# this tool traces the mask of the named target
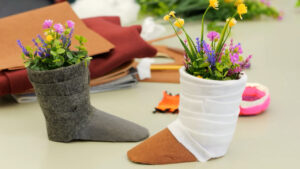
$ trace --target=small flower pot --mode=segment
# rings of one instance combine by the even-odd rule
[[[180,68],[180,96],[179,115],[176,121],[168,126],[169,129],[179,142],[183,144],[198,160],[203,162],[213,158],[221,157],[225,155],[231,142],[235,130],[240,109],[239,108],[242,99],[242,95],[246,85],[247,77],[243,72],[238,80],[232,80],[222,81],[202,79],[191,75],[186,72],[185,67]]]

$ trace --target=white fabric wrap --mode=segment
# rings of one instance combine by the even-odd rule
[[[204,162],[212,158],[222,157],[227,151],[233,136],[235,129],[240,109],[239,108],[242,98],[242,94],[246,86],[247,76],[243,73],[239,80],[219,81],[202,79],[191,75],[186,72],[184,66],[180,70],[180,101],[178,118],[168,126],[168,128],[177,140],[195,156],[198,161]]]

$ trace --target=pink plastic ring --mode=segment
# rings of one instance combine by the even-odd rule
[[[268,88],[260,84],[256,83],[247,83],[246,87],[243,93],[242,100],[240,107],[240,115],[243,116],[256,115],[260,114],[265,111],[268,107],[270,103],[270,96]]]

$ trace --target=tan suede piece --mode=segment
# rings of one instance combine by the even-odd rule
[[[52,19],[56,23],[60,23],[64,24],[68,20],[73,20],[75,23],[75,29],[74,34],[84,36],[87,40],[86,47],[90,57],[97,54],[109,52],[114,46],[108,41],[87,27],[85,25],[77,16],[67,2],[51,5],[43,8],[37,9],[22,13],[6,17],[0,19],[0,44],[1,48],[0,53],[0,70],[7,69],[11,70],[24,68],[24,64],[21,56],[22,50],[17,44],[17,40],[21,40],[24,46],[34,46],[32,40],[34,37],[35,39],[39,33],[44,38],[43,32],[42,25],[45,19]],[[78,44],[73,35],[72,44],[72,48]]]
[[[149,79],[140,80],[140,81],[145,82],[155,82],[174,83],[179,83],[179,70],[151,70],[151,78]],[[166,55],[167,58],[170,58],[174,60],[175,61],[171,63],[157,64],[152,64],[155,65],[178,65],[182,65],[183,67],[184,59],[184,51],[180,49],[172,48],[170,48],[166,46],[155,45],[154,47],[157,49],[158,53],[157,55],[159,56],[161,54]]]
[[[128,151],[127,155],[129,159],[130,160],[137,163],[148,164],[167,164],[176,163],[189,162],[193,162],[197,161],[197,160],[194,155],[189,152],[183,145],[176,140],[176,139],[168,129],[169,128],[165,128],[165,129],[154,135],[132,149]]]

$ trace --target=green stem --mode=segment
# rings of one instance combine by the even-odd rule
[[[202,17],[202,21],[201,26],[202,27],[201,32],[201,46],[202,48],[202,44],[204,35],[204,19],[206,15],[206,14],[210,8],[209,6],[205,11]]]
[[[231,33],[231,28],[230,28],[228,33],[223,43],[222,44],[222,48],[226,42],[228,38]]]
[[[178,33],[174,27],[170,20],[169,21],[169,22],[173,29],[178,38],[181,40],[181,38],[179,37]]]
[[[193,57],[188,48],[186,47],[185,46],[185,45],[182,40],[179,36],[178,33],[173,25],[169,19],[169,22],[174,31],[176,35],[180,41],[183,47],[184,47],[189,58],[192,60],[194,58],[190,58]]]
[[[225,44],[223,43],[226,32],[228,27],[229,23],[233,17],[234,18],[237,14],[236,12],[232,17],[230,17],[228,21],[227,20],[226,24],[223,29],[221,35],[220,39],[217,45],[216,52],[217,53],[219,53],[223,46],[222,44]]]
[[[222,46],[221,51],[218,53],[216,53],[220,56],[218,56],[218,60],[219,60],[221,56],[220,52],[221,52],[223,47],[227,40],[231,32],[231,28],[230,28],[228,33],[224,41],[221,46]]]

